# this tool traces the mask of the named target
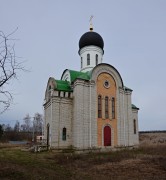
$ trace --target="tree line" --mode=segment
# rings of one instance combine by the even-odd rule
[[[14,127],[10,127],[12,126],[9,124],[0,124],[0,140],[3,141],[14,141],[19,140],[36,141],[36,136],[38,136],[42,135],[43,127],[43,118],[42,114],[39,113],[35,113],[33,117],[32,117],[28,114],[27,113],[23,119],[23,123],[20,123],[20,121],[16,121]]]

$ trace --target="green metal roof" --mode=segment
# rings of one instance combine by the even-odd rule
[[[132,109],[140,110],[139,109],[139,108],[134,105],[133,103],[132,105]]]
[[[125,86],[124,87],[126,91],[132,91],[133,91],[133,90]]]
[[[56,83],[55,90],[63,91],[67,92],[71,92],[72,90],[69,82],[67,81],[59,80],[55,80]]]
[[[90,73],[88,72],[83,72],[71,70],[69,70],[71,79],[71,83],[72,82],[79,78],[79,79],[90,80]]]

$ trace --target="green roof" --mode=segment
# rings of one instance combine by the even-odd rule
[[[133,90],[125,86],[124,87],[126,91],[132,91],[133,91]]]
[[[71,92],[72,90],[69,82],[67,81],[59,80],[55,80],[56,83],[55,90],[63,91],[67,92]]]
[[[90,72],[83,72],[71,70],[69,70],[71,79],[71,82],[75,81],[77,79],[90,80],[90,74],[91,76]]]
[[[139,109],[139,108],[134,105],[133,103],[132,105],[132,109],[140,110]]]

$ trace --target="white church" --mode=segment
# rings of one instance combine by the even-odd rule
[[[47,144],[50,148],[61,149],[72,147],[79,150],[86,150],[95,148],[99,148],[103,149],[108,148],[113,148],[135,146],[139,144],[138,129],[138,112],[139,108],[132,104],[132,89],[126,87],[120,74],[116,68],[109,64],[103,63],[104,47],[104,42],[101,36],[93,30],[92,24],[90,27],[90,31],[82,35],[79,41],[79,51],[78,51],[80,58],[81,69],[78,71],[68,69],[64,70],[60,80],[50,77],[48,81],[45,93],[44,112],[45,119],[44,128],[44,137],[47,141]]]

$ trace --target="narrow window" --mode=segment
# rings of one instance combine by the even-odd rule
[[[87,65],[90,65],[90,54],[87,54]]]
[[[108,119],[109,118],[108,107],[108,97],[105,97],[105,118]]]
[[[102,102],[100,94],[98,97],[98,118],[101,118],[102,116]]]
[[[66,128],[63,128],[62,135],[62,140],[65,141],[66,141]]]
[[[133,122],[134,134],[136,134],[136,120],[134,118]]]
[[[112,119],[115,119],[115,98],[112,98]]]
[[[96,66],[98,63],[98,54],[96,54]]]
[[[50,100],[51,96],[51,86],[50,84],[48,91],[48,97]]]
[[[60,98],[60,91],[58,91],[58,95]]]
[[[49,90],[48,93],[48,97],[50,100],[51,96],[51,90]]]
[[[81,56],[81,69],[83,66],[83,58]]]
[[[47,147],[49,145],[50,133],[50,126],[51,125],[47,124]],[[33,140],[34,140],[34,139],[33,138]]]

